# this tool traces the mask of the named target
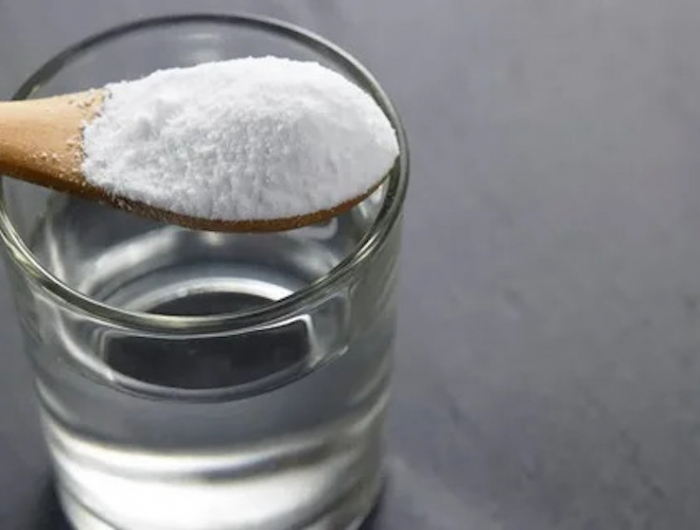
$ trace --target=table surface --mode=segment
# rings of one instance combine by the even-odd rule
[[[350,50],[372,69],[400,108],[411,140],[413,173],[407,206],[395,388],[389,431],[391,480],[383,507],[371,526],[378,530],[695,529],[700,519],[700,391],[700,199],[700,58],[700,4],[692,0],[433,0],[424,3],[401,0],[330,2],[323,0],[217,2],[70,0],[59,2],[0,0],[0,96],[8,96],[31,71],[62,47],[92,32],[135,17],[192,10],[247,11],[284,18],[320,32]],[[65,529],[55,501],[7,283],[1,279],[0,292],[0,529]]]

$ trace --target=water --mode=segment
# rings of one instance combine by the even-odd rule
[[[376,280],[371,274],[352,289],[339,290],[318,306],[266,329],[243,335],[177,336],[137,333],[78,316],[47,300],[33,308],[35,318],[24,322],[36,366],[45,430],[55,462],[63,505],[77,529],[162,530],[310,529],[327,530],[354,528],[373,505],[381,479],[381,429],[386,402],[390,350],[393,334],[393,259],[378,262]],[[32,239],[32,249],[53,273],[84,294],[121,308],[171,315],[205,315],[254,307],[280,299],[315,281],[343,259],[359,241],[377,210],[371,202],[325,225],[282,234],[240,236],[200,233],[155,224],[75,200],[57,199]]]

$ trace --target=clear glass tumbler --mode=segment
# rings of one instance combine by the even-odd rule
[[[273,55],[317,61],[342,73],[375,97],[398,131],[402,154],[383,187],[351,211],[324,224],[282,233],[230,234],[195,231],[159,223],[5,178],[0,181],[0,228],[26,349],[33,363],[45,434],[54,462],[60,497],[69,519],[77,529],[161,530],[330,529],[355,528],[370,510],[380,489],[382,436],[395,318],[395,285],[401,213],[408,177],[408,155],[403,131],[391,103],[367,71],[343,50],[304,30],[272,20],[238,16],[178,16],[137,22],[94,36],[59,54],[35,73],[15,95],[19,99],[80,90],[149,73],[156,69],[245,56]]]

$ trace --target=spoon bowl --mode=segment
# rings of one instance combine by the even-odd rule
[[[93,89],[87,91],[39,99],[0,103],[0,174],[104,204],[156,220],[200,230],[228,232],[264,232],[288,230],[326,221],[350,209],[371,195],[383,183],[383,178],[364,193],[327,209],[287,218],[244,220],[226,220],[194,217],[155,207],[142,202],[111,193],[87,181],[82,171],[83,153],[83,128],[99,114],[106,97],[105,89]]]

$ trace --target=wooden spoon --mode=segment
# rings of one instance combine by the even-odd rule
[[[0,175],[9,176],[115,207],[160,221],[176,224],[195,229],[234,232],[263,231],[282,231],[325,221],[348,210],[369,196],[380,185],[382,180],[365,194],[328,209],[290,218],[276,219],[226,221],[192,217],[153,207],[141,202],[115,195],[87,182],[81,170],[83,158],[82,128],[99,113],[105,97],[105,90],[96,89],[83,92],[40,99],[6,102],[0,103]]]

